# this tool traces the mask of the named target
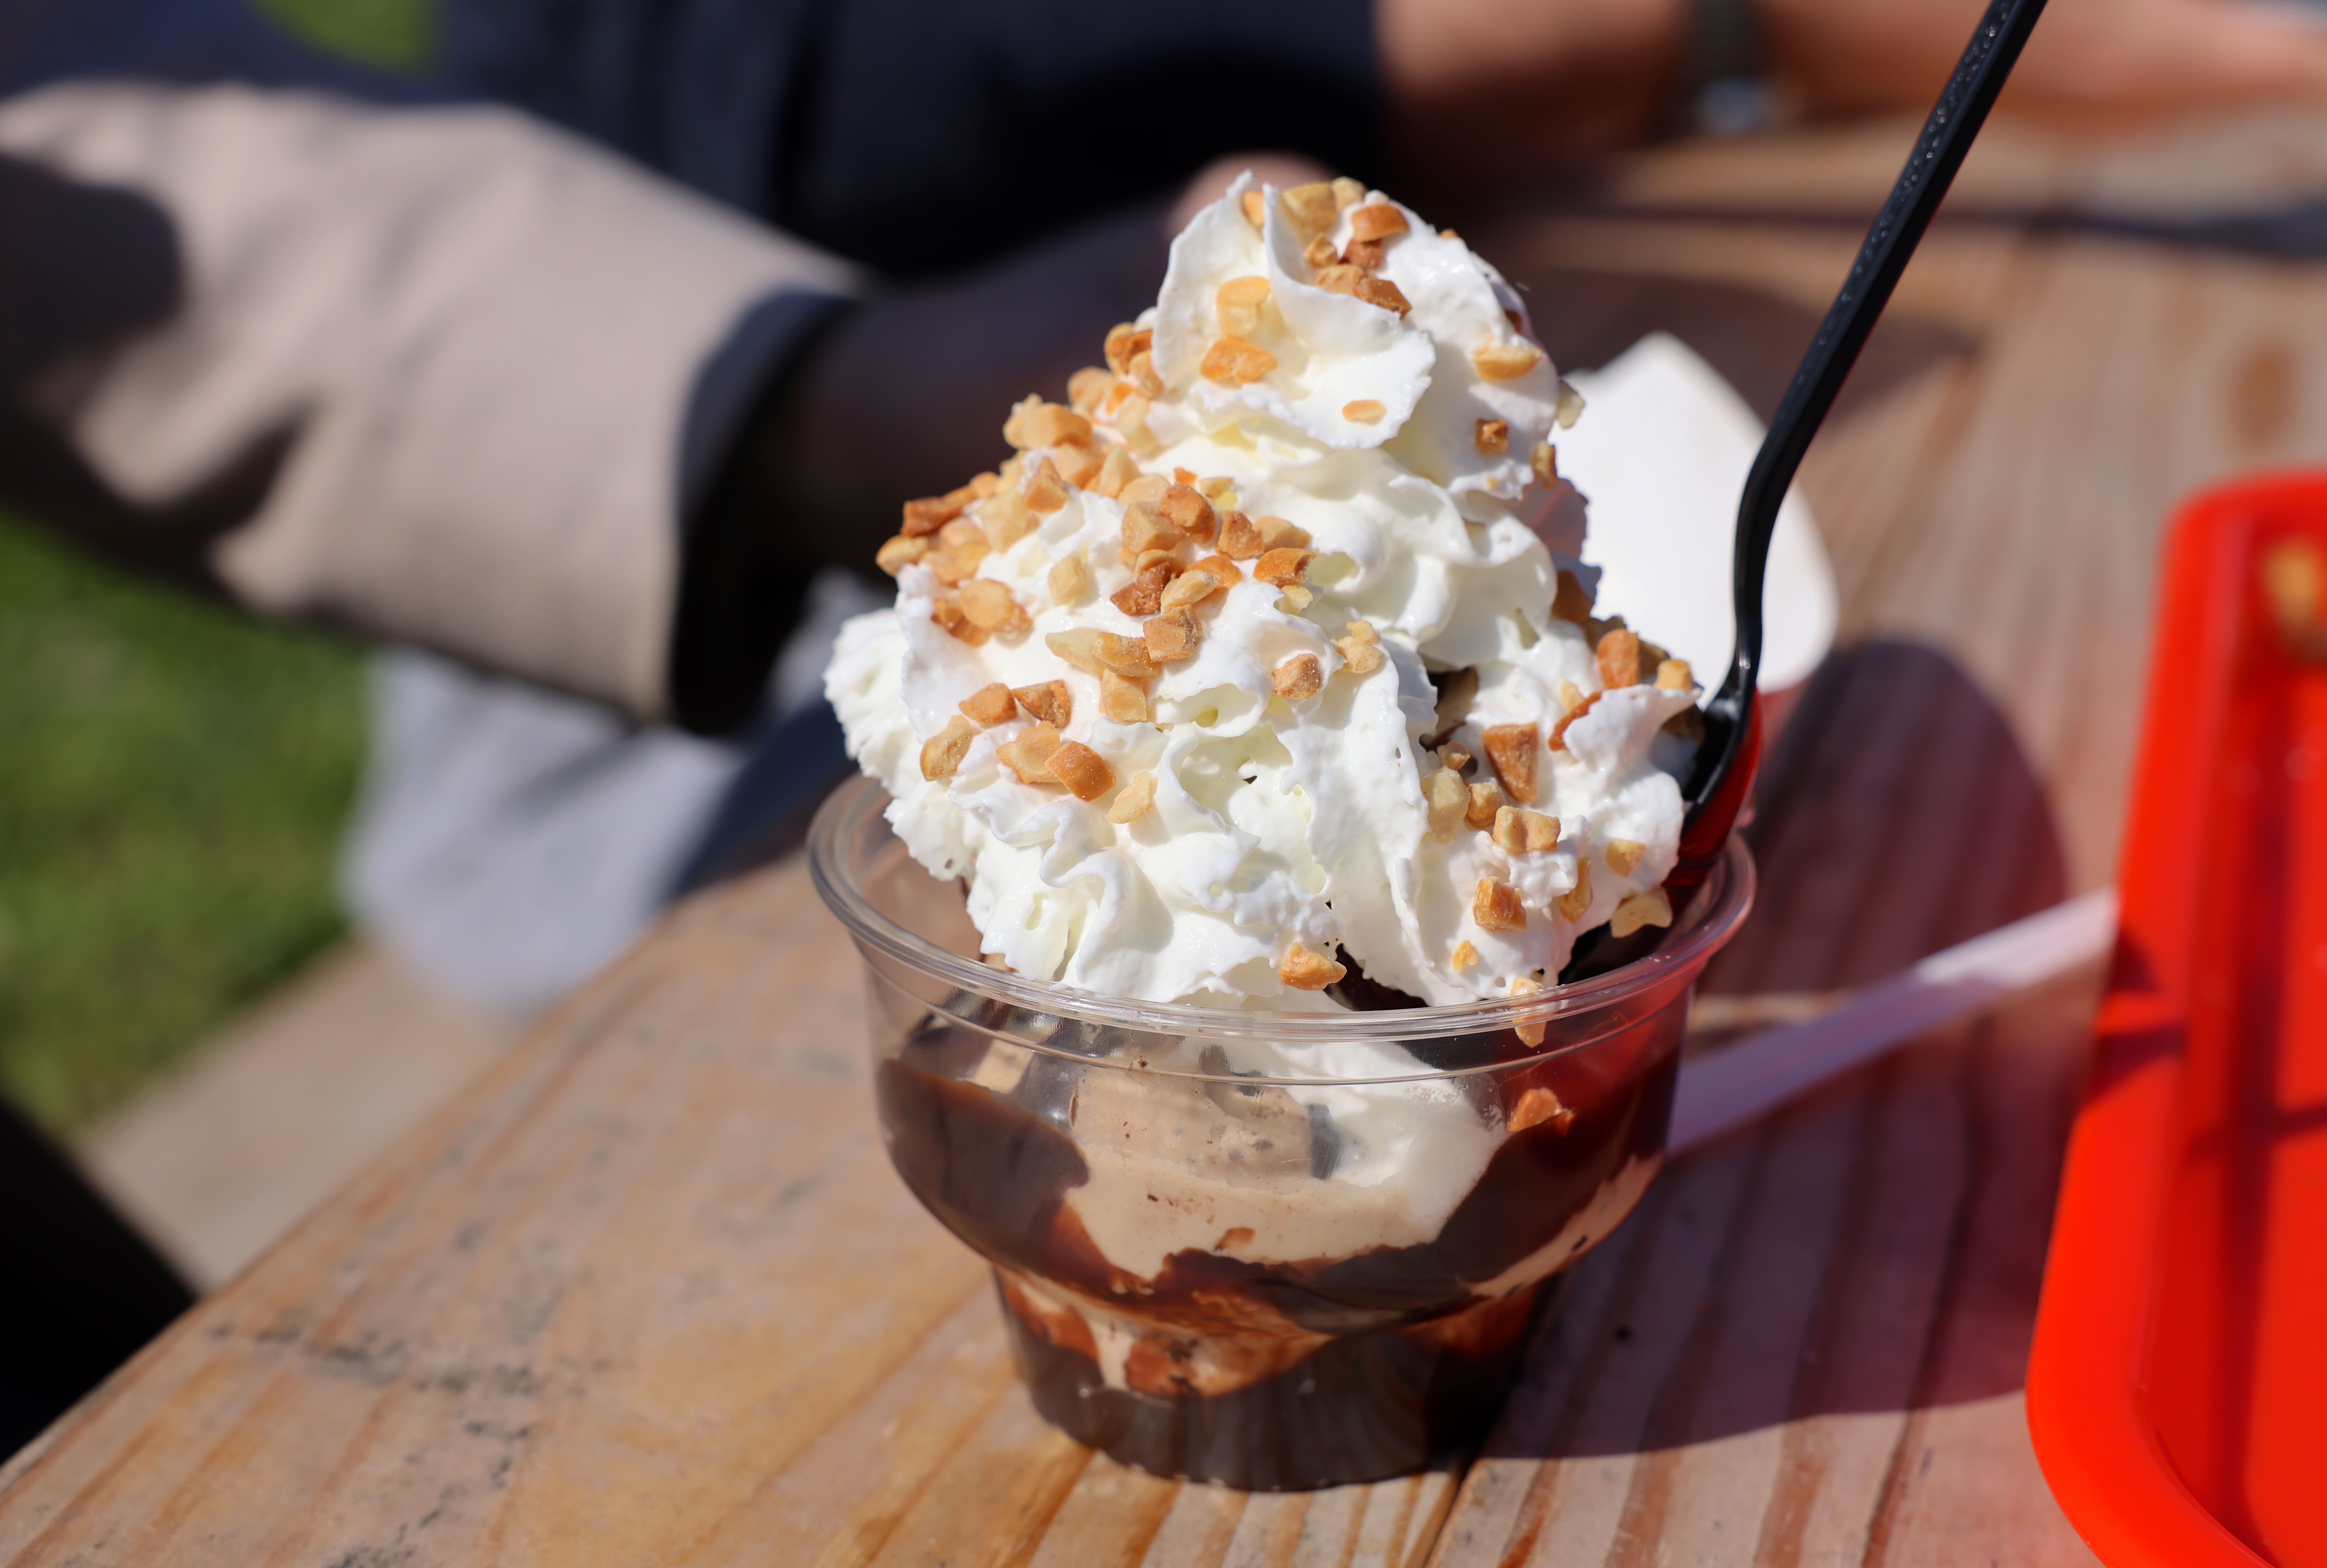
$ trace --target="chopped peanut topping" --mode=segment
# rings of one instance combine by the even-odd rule
[[[1491,343],[1473,351],[1472,359],[1474,368],[1484,379],[1498,381],[1516,379],[1528,374],[1543,359],[1542,350],[1531,342],[1522,341],[1506,344]]]
[[[1143,351],[1133,356],[1125,373],[1126,377],[1142,394],[1150,398],[1160,396],[1164,388],[1161,377],[1154,369],[1152,354]]]
[[[1232,560],[1250,560],[1257,558],[1266,548],[1261,534],[1252,522],[1240,512],[1231,510],[1221,516],[1219,542],[1221,555]]]
[[[1068,484],[1079,489],[1086,489],[1101,471],[1105,460],[1098,452],[1089,446],[1066,445],[1053,449],[1056,470]]]
[[[1458,773],[1450,768],[1442,767],[1423,779],[1422,787],[1430,838],[1440,844],[1449,843],[1464,822],[1470,807],[1469,790]]]
[[[1160,665],[1193,657],[1201,644],[1201,627],[1190,610],[1182,608],[1152,617],[1144,622],[1143,632],[1148,656]]]
[[[1200,480],[1196,487],[1210,503],[1217,508],[1225,505],[1232,507],[1234,503],[1234,480],[1227,476],[1214,476]]]
[[[1692,668],[1685,659],[1667,658],[1659,663],[1654,683],[1657,689],[1685,692],[1692,689],[1694,683]]]
[[[1067,500],[1067,484],[1051,458],[1046,455],[1037,461],[1022,493],[1023,504],[1034,513],[1047,515],[1061,509]]]
[[[1313,270],[1338,265],[1341,260],[1341,254],[1328,237],[1321,235],[1311,241],[1304,254],[1304,258]]]
[[[1604,694],[1593,693],[1584,697],[1582,701],[1568,710],[1554,726],[1548,738],[1549,748],[1556,751],[1565,751],[1565,735],[1570,726],[1592,709]]]
[[[920,759],[921,770],[924,779],[935,781],[953,776],[966,755],[976,732],[967,719],[957,716],[949,721],[942,731],[922,745]]]
[[[1125,487],[1140,475],[1136,463],[1126,449],[1117,446],[1109,450],[1099,469],[1095,481],[1089,487],[1096,493],[1109,499],[1117,499]]]
[[[1126,825],[1138,819],[1151,809],[1155,796],[1156,781],[1153,773],[1143,771],[1134,775],[1120,792],[1107,812],[1108,820],[1118,825]]]
[[[1538,482],[1547,485],[1558,483],[1559,476],[1557,470],[1556,448],[1548,443],[1540,443],[1534,448],[1530,455],[1531,471]]]
[[[1572,711],[1584,701],[1584,694],[1571,681],[1562,680],[1556,690],[1556,696],[1563,714]]]
[[[983,688],[958,705],[961,713],[978,725],[990,727],[1014,716],[1017,705],[1009,687],[1005,683],[995,682]]]
[[[1094,649],[1099,663],[1124,675],[1143,678],[1158,673],[1159,666],[1151,654],[1144,639],[1122,637],[1117,634],[1101,631],[1095,634]]]
[[[899,535],[884,542],[876,555],[876,564],[885,572],[893,576],[899,574],[905,566],[923,560],[930,552],[929,541],[924,537],[913,537]]]
[[[1344,210],[1362,201],[1366,194],[1366,189],[1361,182],[1348,176],[1338,176],[1330,182],[1337,209]]]
[[[1053,679],[1043,683],[1013,689],[1011,695],[1016,705],[1026,712],[1029,717],[1057,726],[1065,726],[1070,721],[1072,710],[1071,692],[1064,680]]]
[[[1152,406],[1147,397],[1135,394],[1122,400],[1114,415],[1115,427],[1133,451],[1138,453],[1152,452],[1157,443],[1145,424]]]
[[[916,537],[934,533],[945,524],[958,517],[975,497],[965,493],[966,487],[943,496],[910,500],[903,505],[901,533],[906,537]]]
[[[1637,867],[1647,852],[1647,845],[1640,842],[1612,837],[1606,844],[1603,854],[1607,865],[1619,876],[1629,877]]]
[[[1258,188],[1245,191],[1240,200],[1240,209],[1248,222],[1257,229],[1263,227],[1265,220],[1265,199]]]
[[[988,536],[978,522],[966,517],[945,524],[937,536],[941,546],[959,555],[970,555],[981,560],[989,548]]]
[[[1113,379],[1113,372],[1101,367],[1087,367],[1074,372],[1068,380],[1069,405],[1078,412],[1089,416],[1097,412]]]
[[[1221,591],[1223,585],[1211,573],[1196,567],[1192,567],[1172,581],[1163,593],[1159,608],[1164,611],[1175,611],[1192,608]]]
[[[971,623],[989,631],[1007,635],[1021,635],[1032,630],[1032,621],[1005,585],[993,579],[980,578],[964,583],[959,596],[963,611]]]
[[[1672,924],[1673,913],[1668,897],[1664,889],[1660,887],[1630,894],[1617,905],[1610,922],[1611,936],[1620,938],[1629,936],[1643,927],[1667,928]]]
[[[1491,831],[1492,842],[1508,854],[1542,853],[1556,848],[1559,841],[1558,823],[1555,818],[1529,809],[1507,806],[1498,808]]]
[[[1509,421],[1499,418],[1476,420],[1474,427],[1474,447],[1480,453],[1485,454],[1502,454],[1509,450]]]
[[[1348,623],[1344,636],[1335,642],[1351,673],[1363,677],[1380,667],[1387,661],[1377,636],[1369,623],[1359,621]]]
[[[1359,284],[1368,277],[1363,268],[1353,264],[1337,263],[1319,269],[1314,279],[1315,285],[1330,293],[1346,295],[1354,295]]]
[[[1527,928],[1525,909],[1516,890],[1491,875],[1480,878],[1474,891],[1472,916],[1475,924],[1484,931],[1520,931]]]
[[[1485,727],[1481,735],[1482,746],[1489,762],[1504,789],[1515,802],[1525,807],[1536,801],[1538,732],[1536,725],[1504,724]]]
[[[1369,304],[1390,311],[1402,318],[1411,311],[1411,303],[1395,284],[1381,278],[1364,277],[1358,282],[1350,292],[1359,299]]]
[[[1593,899],[1589,862],[1579,858],[1577,864],[1577,882],[1572,890],[1555,900],[1553,907],[1561,919],[1572,923],[1581,920],[1588,910]]]
[[[1556,593],[1551,608],[1552,616],[1580,627],[1588,626],[1593,603],[1593,599],[1584,591],[1580,581],[1572,574],[1561,570],[1557,574]]]
[[[1142,617],[1156,614],[1162,607],[1162,595],[1174,576],[1172,558],[1167,555],[1142,568],[1129,584],[1110,595],[1110,602],[1126,616]]]
[[[1492,781],[1481,781],[1469,784],[1469,805],[1465,818],[1466,825],[1475,828],[1491,829],[1498,813],[1508,802],[1500,786]]]
[[[1564,1105],[1555,1091],[1547,1086],[1528,1087],[1511,1109],[1507,1130],[1515,1134],[1546,1123],[1552,1124],[1556,1132],[1564,1133],[1575,1119],[1575,1113]],[[1539,1039],[1528,1043],[1540,1043]]]
[[[1265,548],[1270,549],[1307,547],[1312,542],[1310,535],[1304,530],[1280,518],[1265,516],[1256,520],[1255,526],[1259,531]]]
[[[1291,701],[1305,700],[1317,695],[1323,686],[1322,664],[1314,654],[1304,653],[1292,656],[1271,670],[1271,686],[1276,694]]]
[[[1048,573],[1047,584],[1054,602],[1061,605],[1071,605],[1079,602],[1091,587],[1089,570],[1082,554],[1079,551],[1054,564]]]
[[[1260,380],[1277,367],[1275,355],[1240,337],[1230,335],[1214,341],[1199,366],[1200,374],[1207,379],[1226,384],[1245,385]]]
[[[1105,340],[1104,355],[1107,367],[1118,375],[1124,374],[1134,354],[1152,351],[1153,331],[1128,322],[1119,324],[1109,331]]]
[[[1299,583],[1286,585],[1282,591],[1282,602],[1289,607],[1293,612],[1298,613],[1305,611],[1313,601],[1314,596],[1310,589]]]
[[[1126,507],[1135,504],[1158,505],[1174,481],[1164,475],[1140,473],[1125,485],[1118,498]]]
[[[1345,966],[1304,944],[1295,942],[1289,949],[1279,967],[1280,980],[1296,989],[1313,991],[1322,990],[1344,978],[1348,971]]]
[[[1360,399],[1345,403],[1341,411],[1344,418],[1352,423],[1366,425],[1378,424],[1386,415],[1386,406],[1380,401],[1373,399]]]
[[[1192,569],[1204,572],[1211,575],[1224,591],[1242,580],[1242,574],[1234,562],[1223,555],[1216,554],[1202,558],[1195,562]]]
[[[1449,965],[1457,974],[1480,963],[1480,957],[1474,946],[1466,938],[1457,944],[1449,955]]]
[[[1173,484],[1156,504],[1157,509],[1177,527],[1187,539],[1209,545],[1215,539],[1218,529],[1218,518],[1211,503],[1192,484],[1182,481]]]
[[[986,472],[975,476],[964,489],[968,491],[971,499],[981,500],[987,499],[998,491],[1002,485],[1001,475],[996,472]],[[1017,462],[1014,457],[1011,463]]]
[[[1249,275],[1235,278],[1220,285],[1216,294],[1215,307],[1220,331],[1229,338],[1248,339],[1257,334],[1271,296],[1271,286],[1266,276]]]
[[[980,514],[995,547],[1007,549],[1039,526],[1040,518],[1023,494],[1015,489],[1002,491],[981,504]],[[982,559],[985,554],[986,536],[977,542],[976,558]],[[1064,500],[1063,484],[1060,485],[1055,510]],[[1053,483],[1059,483],[1054,469],[1050,475]],[[949,530],[961,525],[948,524]],[[1046,459],[1042,467],[1051,467]],[[957,547],[957,556],[963,553]]]
[[[1096,641],[1101,634],[1093,628],[1079,628],[1070,630],[1049,633],[1044,639],[1049,650],[1072,667],[1090,675],[1098,676],[1108,667],[1098,657]]]
[[[1404,214],[1388,202],[1381,201],[1360,207],[1349,215],[1352,234],[1360,240],[1377,240],[1409,232],[1410,227]]]
[[[1514,1022],[1513,1031],[1523,1044],[1531,1047],[1540,1047],[1545,1036],[1547,1020],[1538,1018]],[[1544,988],[1541,983],[1529,975],[1512,977],[1509,984],[1509,995],[1519,998],[1539,994]]]
[[[932,603],[931,620],[957,639],[971,646],[983,645],[988,639],[991,632],[969,621],[958,598],[951,594],[939,596]]]
[[[1297,232],[1305,235],[1322,233],[1334,226],[1340,210],[1331,183],[1315,182],[1295,186],[1282,192],[1279,199],[1280,212]]]
[[[1612,689],[1638,685],[1640,676],[1640,638],[1631,630],[1620,628],[1607,632],[1598,642],[1595,656],[1603,686]]]
[[[1005,441],[1022,450],[1089,442],[1091,435],[1091,422],[1087,416],[1065,406],[1049,403],[1038,397],[1029,397],[1014,406],[1004,428]]]
[[[1157,505],[1145,501],[1133,501],[1126,509],[1121,533],[1123,555],[1127,563],[1148,550],[1173,550],[1184,541],[1184,533]]]
[[[1079,800],[1094,800],[1114,788],[1115,778],[1111,769],[1098,754],[1077,742],[1062,742],[1047,758],[1047,768],[1051,776]]]
[[[1360,267],[1369,273],[1378,271],[1386,260],[1386,243],[1379,239],[1353,238],[1341,253],[1342,259],[1347,263]]]
[[[1300,582],[1314,556],[1314,552],[1290,546],[1269,549],[1261,555],[1254,568],[1254,575],[1259,581],[1282,588]]]
[[[1114,670],[1103,668],[1100,673],[1102,710],[1107,719],[1118,723],[1145,723],[1151,719],[1152,713],[1144,682],[1120,674]]]
[[[1051,773],[1049,762],[1064,742],[1054,726],[1039,723],[1023,731],[1013,740],[996,748],[996,757],[1025,783],[1046,783],[1057,781]]]
[[[1585,406],[1584,399],[1569,383],[1563,379],[1559,382],[1558,397],[1555,416],[1556,426],[1563,430],[1572,428]]]

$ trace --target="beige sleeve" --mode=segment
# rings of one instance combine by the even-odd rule
[[[305,91],[79,80],[0,101],[0,363],[17,453],[28,428],[58,449],[33,462],[167,553],[173,542],[251,607],[411,640],[654,716],[662,712],[683,518],[764,378],[831,296],[855,288],[850,271],[534,122],[489,107],[378,106]]]

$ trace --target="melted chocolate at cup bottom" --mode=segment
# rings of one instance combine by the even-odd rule
[[[1507,1115],[1533,1089],[1550,1089],[1567,1112],[1509,1134],[1433,1241],[1345,1256],[1265,1265],[1193,1249],[1171,1255],[1154,1279],[1143,1281],[1107,1263],[1064,1200],[1089,1171],[1063,1121],[1074,1075],[1126,1069],[1040,1057],[1008,1096],[964,1080],[986,1052],[986,1037],[932,1020],[877,1070],[876,1095],[892,1159],[911,1190],[942,1222],[995,1264],[1089,1297],[1161,1345],[1193,1334],[1250,1350],[1246,1375],[1214,1367],[1202,1391],[1153,1355],[1126,1364],[1131,1391],[1107,1386],[1089,1346],[1043,1328],[1040,1311],[1011,1311],[1021,1365],[1046,1416],[1078,1438],[1147,1470],[1263,1487],[1307,1486],[1399,1472],[1469,1439],[1499,1402],[1533,1293],[1482,1303],[1472,1288],[1504,1274],[1551,1243],[1630,1162],[1659,1156],[1671,1108],[1681,1020],[1676,1009],[1621,1037],[1472,1086],[1500,1097]],[[1603,1237],[1573,1237],[1569,1258]]]

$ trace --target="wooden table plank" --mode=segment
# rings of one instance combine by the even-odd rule
[[[695,901],[442,1116],[0,1471],[0,1558],[28,1563],[521,1563],[1393,1564],[2083,1563],[2029,1452],[2018,1395],[2057,1169],[2092,995],[2089,976],[1911,1048],[1673,1166],[1636,1217],[1563,1283],[1494,1437],[1463,1470],[1275,1498],[1154,1479],[1080,1451],[1039,1422],[1016,1382],[983,1267],[913,1204],[887,1167],[870,1115],[855,960],[793,863]],[[2113,874],[2162,520],[2181,490],[2255,462],[2327,459],[2327,284],[2313,266],[2060,231],[1954,223],[1936,231],[1804,473],[1844,583],[1846,640],[1771,758],[1755,841],[1767,873],[1762,909],[1706,982],[1732,994],[1846,988]],[[1668,150],[1619,165],[1594,207],[1533,215],[1482,240],[1533,288],[1557,353],[1612,352],[1650,326],[1682,328],[1752,397],[1773,400],[1856,239],[1827,215],[1879,194],[1898,158],[1879,130]],[[2265,148],[2220,187],[2257,201],[2327,177],[2319,147],[2276,123],[2146,163],[2003,138],[1983,145],[1962,189],[1987,203],[2185,211],[2239,146]]]

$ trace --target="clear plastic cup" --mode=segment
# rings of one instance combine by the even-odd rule
[[[1584,1255],[1632,1209],[1661,1164],[1692,982],[1743,921],[1753,892],[1751,856],[1735,842],[1653,954],[1608,974],[1516,1000],[1396,1011],[1290,1015],[1112,1000],[1023,978],[983,964],[959,883],[937,882],[911,859],[883,817],[885,793],[860,779],[828,800],[810,830],[809,862],[821,895],[848,928],[865,962],[878,1115],[893,1164],[921,1202],[992,1265],[1020,1368],[1043,1416],[1081,1442],[1147,1471],[1263,1489],[1315,1487],[1403,1474],[1474,1445],[1501,1404],[1547,1280]]]

